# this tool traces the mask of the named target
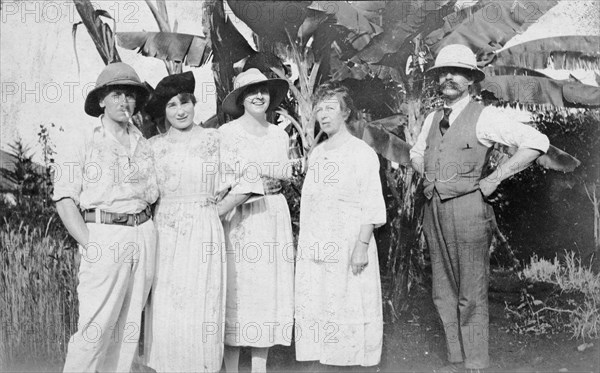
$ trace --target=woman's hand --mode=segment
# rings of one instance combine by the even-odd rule
[[[368,250],[369,244],[358,239],[355,244],[350,263],[353,274],[356,275],[362,273],[368,264]]]
[[[214,203],[217,204],[221,202],[228,194],[237,183],[228,186],[216,192],[213,196],[208,198]]]

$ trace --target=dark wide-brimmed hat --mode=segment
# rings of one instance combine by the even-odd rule
[[[188,93],[193,94],[195,89],[195,80],[193,72],[189,71],[184,73],[171,75],[165,77],[158,83],[153,93],[145,106],[145,112],[155,118],[163,117],[165,114],[165,107],[169,100],[181,93]]]
[[[243,106],[239,101],[240,96],[245,92],[257,86],[266,86],[269,91],[270,97],[270,103],[267,111],[273,110],[278,107],[281,102],[285,97],[289,88],[289,83],[283,79],[269,79],[256,68],[251,68],[239,74],[234,80],[234,90],[228,94],[223,102],[222,107],[224,112],[235,117],[241,116],[244,112]]]
[[[469,47],[459,44],[453,44],[445,46],[441,49],[436,58],[434,66],[427,70],[427,73],[437,73],[439,69],[447,67],[455,67],[469,70],[473,75],[475,82],[479,82],[485,78],[485,74],[477,65],[476,56]]]
[[[105,111],[99,104],[100,99],[99,94],[107,87],[126,87],[135,91],[137,95],[136,100],[136,106],[134,114],[143,106],[148,98],[149,93],[146,87],[141,81],[139,77],[133,68],[127,64],[120,62],[108,64],[101,72],[97,79],[95,88],[89,92],[86,98],[84,108],[86,113],[91,116],[98,117]]]

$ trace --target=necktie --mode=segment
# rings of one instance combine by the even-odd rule
[[[443,136],[449,128],[449,118],[452,111],[452,109],[450,108],[443,108],[444,113],[442,118],[439,123],[439,128],[442,135]]]

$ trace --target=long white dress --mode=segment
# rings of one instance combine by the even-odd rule
[[[274,125],[269,126],[265,136],[255,136],[246,131],[239,120],[234,120],[218,128],[223,137],[222,148],[223,160],[238,183],[231,193],[245,194],[250,193],[255,196],[248,202],[239,206],[227,215],[223,221],[227,250],[227,281],[225,345],[236,346],[269,347],[275,345],[291,345],[293,330],[293,305],[294,247],[290,216],[285,197],[281,194],[264,194],[270,187],[265,178],[283,179],[290,164],[287,153],[289,140],[286,132]]]
[[[206,198],[219,189],[220,135],[217,130],[195,126],[184,139],[175,140],[171,131],[150,139],[155,156],[160,197],[155,216],[158,231],[157,266],[149,305],[146,310],[145,354],[147,358],[147,365],[159,372],[218,372],[221,368],[223,353],[223,334],[226,269],[223,229],[215,205],[207,202]]]
[[[360,275],[353,275],[350,265],[351,256],[362,224],[373,224],[377,227],[385,223],[386,213],[379,175],[379,163],[376,153],[362,140],[352,137],[338,148],[326,151],[321,143],[314,149],[309,158],[309,166],[302,190],[298,252],[296,267],[295,287],[296,357],[298,361],[318,361],[324,364],[341,366],[352,365],[372,366],[379,363],[382,349],[383,325],[381,288],[377,250],[374,238],[372,237],[368,249],[368,265]]]

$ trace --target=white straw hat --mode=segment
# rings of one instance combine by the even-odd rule
[[[269,79],[256,68],[251,68],[237,75],[234,80],[234,90],[227,95],[222,104],[222,108],[225,113],[238,117],[244,113],[244,108],[238,101],[239,96],[243,94],[246,90],[259,85],[263,85],[268,88],[270,95],[270,104],[266,111],[273,110],[278,107],[281,102],[285,97],[289,88],[289,83],[283,79]]]
[[[454,67],[466,69],[472,72],[476,82],[483,80],[485,78],[485,74],[477,65],[476,56],[469,47],[459,44],[451,44],[442,48],[438,54],[434,66],[428,69],[427,73],[434,72],[438,69],[446,67]]]

